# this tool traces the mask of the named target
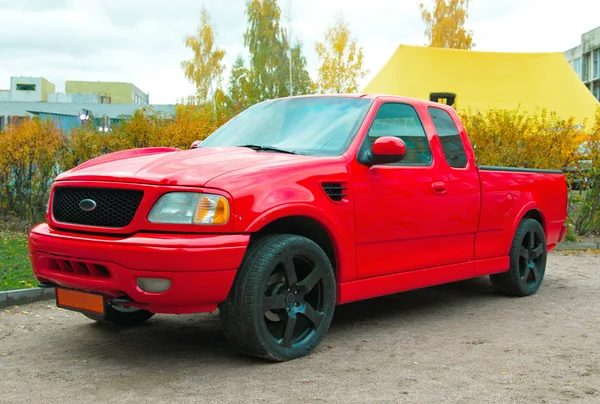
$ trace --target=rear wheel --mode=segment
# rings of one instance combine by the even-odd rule
[[[545,272],[547,258],[546,239],[543,228],[539,222],[533,219],[526,218],[522,220],[518,227],[514,237],[510,252],[510,267],[508,271],[503,273],[490,275],[491,281],[496,290],[508,294],[518,296],[528,296],[536,293],[542,283]]]
[[[236,279],[228,297],[219,307],[223,331],[237,349],[247,354],[276,361],[284,361],[307,355],[317,347],[330,326],[334,311],[336,299],[336,290],[334,272],[328,257],[320,247],[310,239],[294,235],[270,235],[261,238],[252,243],[237,274]]]
[[[104,316],[84,313],[85,316],[91,319],[101,323],[124,327],[140,325],[155,315],[156,314],[146,310],[130,307],[115,305],[106,305]]]

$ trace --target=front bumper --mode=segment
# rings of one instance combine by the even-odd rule
[[[30,230],[28,247],[35,277],[41,282],[50,282],[63,287],[100,293],[108,298],[127,297],[133,302],[131,306],[143,308],[156,313],[187,313],[212,311],[227,297],[237,270],[243,259],[250,237],[245,234],[228,235],[168,234],[142,233],[127,237],[118,237],[81,234],[51,229],[47,224],[41,224]],[[165,292],[155,293],[143,291],[137,284],[137,278],[159,278],[171,280],[171,287]]]

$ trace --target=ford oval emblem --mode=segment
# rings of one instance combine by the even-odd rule
[[[88,212],[93,211],[96,207],[97,205],[95,201],[91,199],[84,199],[79,202],[79,207],[84,211]]]

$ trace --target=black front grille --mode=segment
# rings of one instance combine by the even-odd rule
[[[100,188],[56,187],[54,193],[52,211],[54,219],[58,222],[105,227],[121,228],[127,226],[132,220],[143,197],[143,191],[137,190],[108,189]],[[95,209],[87,212],[80,207],[80,201],[89,199],[95,202]]]

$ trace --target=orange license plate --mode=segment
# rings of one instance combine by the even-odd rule
[[[104,299],[103,295],[84,292],[60,288],[56,288],[56,300],[57,306],[63,308],[71,310],[104,314]]]

